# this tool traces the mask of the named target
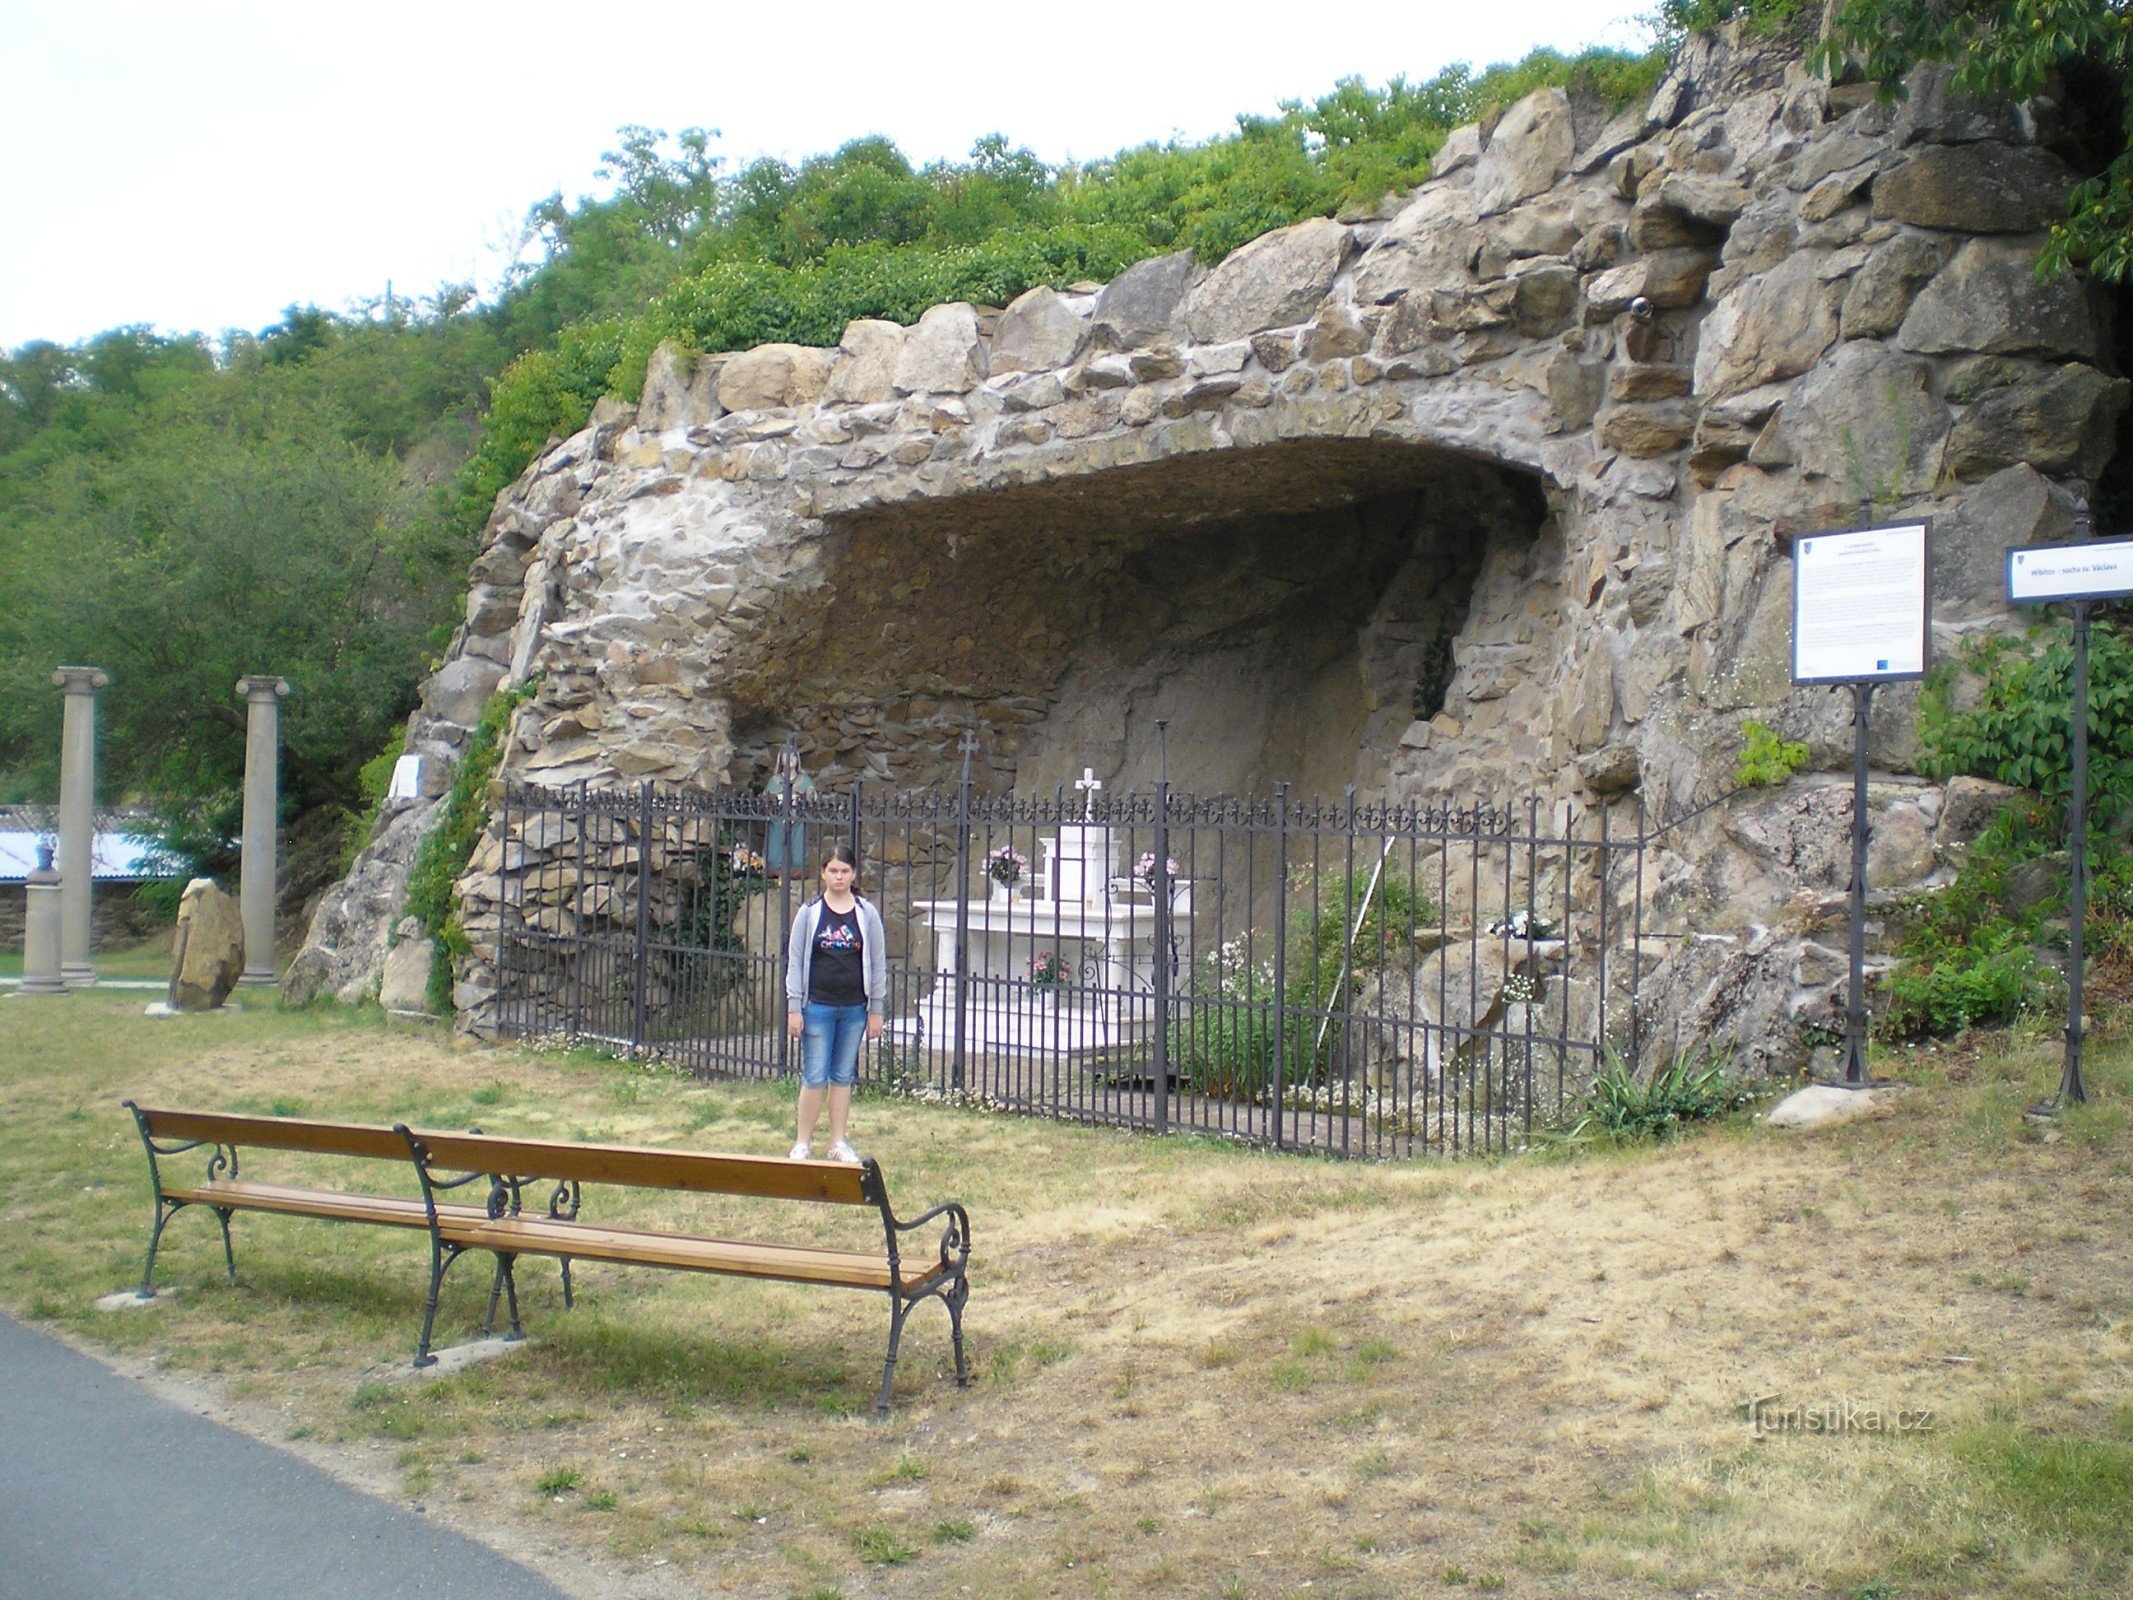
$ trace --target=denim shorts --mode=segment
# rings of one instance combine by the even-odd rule
[[[831,1085],[850,1087],[856,1083],[859,1050],[866,1032],[869,1009],[865,1003],[841,1006],[807,1002],[803,1008],[802,1063],[801,1076],[804,1087],[819,1089]]]

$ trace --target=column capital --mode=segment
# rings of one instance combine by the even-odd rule
[[[238,680],[235,686],[236,692],[245,696],[249,701],[258,702],[277,700],[291,693],[291,686],[287,680],[275,675],[249,675]]]
[[[61,666],[53,674],[53,684],[71,694],[84,694],[93,693],[109,685],[111,678],[100,668],[89,666]]]

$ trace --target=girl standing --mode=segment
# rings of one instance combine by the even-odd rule
[[[822,895],[802,906],[795,916],[790,939],[787,970],[788,1034],[803,1042],[797,1140],[789,1156],[809,1160],[815,1126],[826,1100],[829,1112],[829,1159],[855,1163],[861,1159],[848,1140],[848,1121],[862,1037],[877,1040],[883,1033],[888,983],[885,927],[876,907],[856,893],[856,862],[850,845],[839,843],[828,848],[821,867]]]

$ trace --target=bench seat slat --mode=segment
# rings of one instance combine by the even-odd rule
[[[842,1286],[883,1291],[892,1286],[886,1255],[789,1245],[769,1245],[525,1217],[443,1222],[441,1233],[450,1242],[503,1253],[548,1255]],[[903,1264],[901,1286],[907,1291],[926,1281],[938,1263],[927,1261]]]
[[[164,1186],[163,1195],[170,1202],[307,1216],[329,1220],[351,1220],[426,1230],[429,1226],[427,1210],[420,1198],[401,1198],[300,1188],[242,1180],[215,1180],[191,1186]],[[470,1223],[487,1218],[486,1209],[477,1206],[439,1203],[440,1220],[450,1218]]]

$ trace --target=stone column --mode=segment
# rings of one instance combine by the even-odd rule
[[[63,977],[61,952],[62,878],[53,868],[51,847],[40,843],[38,867],[26,878],[26,911],[23,970],[20,995],[61,995],[71,992]]]
[[[63,665],[54,674],[53,683],[65,691],[61,762],[58,869],[61,879],[61,957],[63,980],[69,988],[93,986],[97,978],[90,958],[93,905],[92,867],[94,834],[95,743],[95,693],[111,681],[101,668]]]
[[[240,900],[246,955],[240,985],[250,987],[276,984],[275,953],[276,857],[278,813],[279,699],[290,691],[289,683],[276,675],[251,675],[239,680],[235,689],[249,701],[241,860]]]

